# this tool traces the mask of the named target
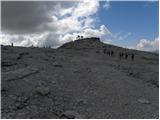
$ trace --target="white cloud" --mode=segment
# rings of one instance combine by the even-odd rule
[[[81,2],[77,5],[77,9],[76,7],[75,10],[73,12],[73,16],[80,17],[87,17],[94,14],[98,11],[99,6],[99,2],[98,1],[94,1],[88,2],[90,1],[83,1],[85,2]]]
[[[4,45],[9,45],[13,42],[15,46],[24,46],[28,47],[33,45],[34,46],[39,46],[41,47],[46,46],[50,46],[55,48],[60,46],[65,43],[71,41],[76,40],[76,37],[79,35],[83,35],[85,37],[100,37],[100,38],[111,35],[111,32],[103,25],[98,28],[100,29],[97,29],[87,28],[82,31],[70,33],[62,34],[61,35],[59,34],[47,32],[43,34],[39,35],[35,34],[27,35],[16,35],[2,34],[1,37],[4,40],[0,43]],[[108,43],[111,40],[105,40],[104,42]]]
[[[125,35],[122,35],[118,36],[118,40],[124,40],[130,36],[131,34],[131,32],[129,32]]]
[[[73,33],[68,33],[64,35],[61,35],[60,37],[60,41],[61,39],[62,43],[66,43],[67,42],[76,40],[76,38],[79,34],[80,36],[80,33],[75,33],[77,32]]]
[[[62,9],[61,8],[60,14],[61,16],[70,15],[74,9],[74,7],[70,7],[72,8]]]
[[[44,47],[51,47],[55,48],[60,46],[60,45],[64,43],[59,40],[59,35],[54,33],[47,33],[42,36],[43,37],[38,38],[37,42],[37,46]]]
[[[103,25],[101,25],[98,31],[98,29],[92,29],[90,28],[83,30],[83,33],[81,33],[85,36],[83,37],[101,37],[106,35],[110,35],[112,33]]]
[[[79,35],[81,35],[86,38],[89,37],[98,37],[102,38],[108,36],[112,35],[111,34],[111,32],[103,25],[101,25],[99,29],[97,29],[87,28],[82,31],[78,32],[70,33],[69,35],[69,33],[62,36],[61,37],[60,39],[64,41],[62,42],[68,42],[69,41],[76,40],[76,37]],[[103,38],[104,42],[108,43],[109,42],[110,42],[109,38],[108,40],[104,40]]]
[[[153,40],[142,39],[140,40],[136,47],[138,50],[151,51],[159,50],[159,38],[157,38]]]
[[[83,28],[83,29],[89,27],[87,26],[94,27],[95,18],[93,19],[92,17],[88,17],[82,20]]]
[[[74,6],[70,8],[64,9],[61,8],[60,13],[58,16],[61,16],[62,18],[55,22],[54,25],[57,26],[56,29],[57,27],[60,33],[64,33],[76,31],[80,31],[84,28],[89,27],[93,27],[94,25],[95,20],[93,19],[96,19],[91,16],[94,15],[98,10],[99,6],[99,2],[97,1],[92,1],[90,2],[79,2],[78,4],[74,4]]]
[[[75,18],[71,16],[72,17],[69,17],[59,20],[53,24],[56,26],[57,26],[57,32],[61,34],[68,33],[66,32],[71,32],[81,30],[81,26],[82,27],[80,20],[79,22],[78,19]]]
[[[42,38],[43,38],[45,34],[37,35],[38,34],[24,35],[14,35],[6,34],[2,34],[0,35],[1,41],[0,43],[4,45],[11,45],[11,43],[14,43],[14,46],[23,46],[28,47],[34,45],[34,46],[38,46],[38,41]]]
[[[123,32],[119,32],[115,34],[112,34],[113,39],[118,40],[124,40],[128,38],[128,37],[133,33],[129,32],[125,34],[121,33]]]
[[[82,35],[85,37],[103,37],[111,34],[111,33],[107,28],[106,26],[102,25],[98,28],[95,28],[96,16],[96,14],[99,8],[99,2],[97,1],[87,1],[83,2],[67,2],[69,7],[67,7],[60,2],[53,5],[54,8],[50,8],[53,6],[49,4],[50,9],[48,10],[53,10],[53,12],[50,12],[48,18],[52,18],[49,20],[51,21],[39,26],[35,29],[39,29],[42,30],[41,34],[37,33],[18,34],[16,33],[15,35],[7,33],[6,34],[2,33],[3,39],[1,40],[1,44],[7,45],[8,44],[14,43],[14,45],[19,46],[27,46],[27,47],[32,45],[37,46],[42,46],[40,47],[47,46],[57,47],[69,41],[75,40],[77,35]],[[42,6],[43,8],[43,4],[39,4]],[[32,11],[35,13],[36,15],[36,11]],[[46,5],[45,3],[45,7],[46,9]],[[44,27],[46,28],[48,29],[44,29]]]
[[[103,8],[107,10],[111,7],[109,1],[106,1],[104,5],[103,4]]]

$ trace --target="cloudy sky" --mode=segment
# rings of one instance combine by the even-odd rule
[[[57,47],[69,41],[75,40],[77,35],[82,35],[85,37],[100,37],[102,42],[120,46],[142,50],[153,51],[158,49],[159,40],[158,33],[158,2],[149,2],[145,1],[141,2],[119,2],[111,1],[113,2],[103,1],[78,1],[80,2],[72,1],[63,1],[59,2],[53,1],[46,2],[40,1],[28,1],[30,2],[22,1],[3,1],[1,4],[1,35],[1,44],[7,45],[13,43],[17,46],[25,46],[27,47],[32,45],[41,47],[46,46]]]

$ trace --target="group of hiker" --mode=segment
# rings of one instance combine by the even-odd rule
[[[119,52],[119,59],[123,59],[123,58],[127,60],[130,55],[132,62],[134,59],[135,55],[132,53],[128,54],[130,53],[123,52]],[[104,48],[103,53],[108,55],[109,56],[114,56],[114,51],[112,50],[107,50],[107,48]],[[79,36],[78,34],[77,39],[83,39],[83,36]],[[11,43],[12,48],[13,47],[13,43]],[[46,46],[43,48],[47,48]],[[48,47],[49,49],[50,47],[51,46]],[[33,45],[32,44],[32,46],[33,46]]]
[[[78,35],[76,39],[78,40],[79,39],[83,39],[85,37]]]
[[[113,56],[114,55],[114,51],[112,50],[107,51],[107,49],[104,49],[103,53],[108,55],[109,56]]]
[[[127,60],[130,55],[132,62],[134,59],[135,55],[132,53],[128,54],[130,53],[123,52],[119,52],[119,58],[122,59],[123,59],[123,58]],[[103,53],[108,55],[109,56],[114,56],[114,51],[112,50],[107,50],[106,47],[103,51]]]
[[[132,61],[133,59],[134,61],[134,54],[132,52],[131,54],[127,53],[120,52],[119,55],[119,57],[120,59],[125,58],[127,61],[127,59],[130,55]]]

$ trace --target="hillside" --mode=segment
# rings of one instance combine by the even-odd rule
[[[139,119],[148,118],[158,118],[159,110],[159,71],[158,67],[159,63],[158,54],[154,54],[152,53],[126,49],[103,43],[97,38],[87,38],[85,39],[77,40],[73,42],[66,43],[57,49],[29,47],[31,48],[19,47],[1,46],[2,55],[1,53],[1,70],[2,74],[1,87],[1,99],[2,101],[1,106],[2,118],[44,118],[98,118],[104,119],[113,118],[117,119],[120,118],[135,118]],[[123,58],[119,58],[119,52],[129,55],[127,59]],[[107,53],[111,51],[115,52],[112,56]],[[134,60],[131,60],[131,55],[134,54]],[[103,53],[106,49],[106,54]]]

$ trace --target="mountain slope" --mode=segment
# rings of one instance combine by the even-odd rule
[[[66,44],[57,49],[37,48],[10,47],[2,46],[2,118],[139,118],[158,118],[158,101],[159,103],[158,94],[159,89],[158,78],[158,57],[156,54],[126,49],[102,43],[98,38],[86,38],[88,39],[79,40],[72,42]],[[123,58],[119,59],[119,52],[130,54],[134,52],[135,58],[133,62],[129,54],[128,59]],[[103,53],[105,48],[108,51],[114,51],[114,55],[112,56]]]

